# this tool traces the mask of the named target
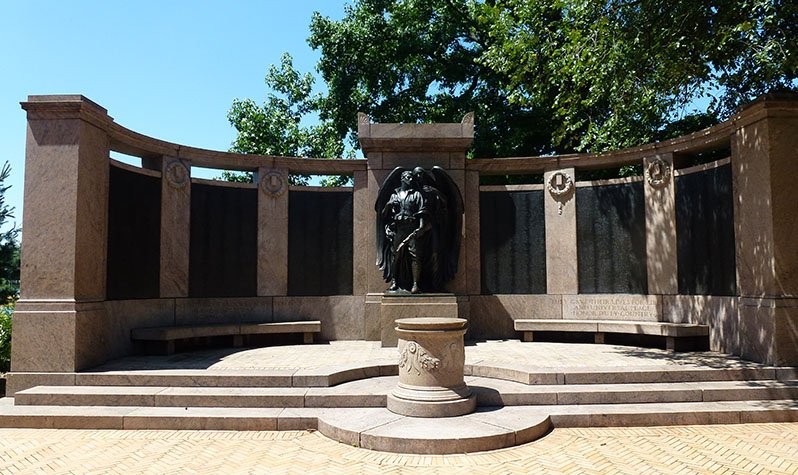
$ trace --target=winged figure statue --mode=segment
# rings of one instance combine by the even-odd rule
[[[462,227],[463,205],[461,194],[456,184],[442,168],[436,166],[429,170],[418,167],[412,169],[397,167],[388,175],[379,191],[375,208],[377,216],[376,223],[377,266],[382,270],[384,279],[389,284],[388,293],[404,293],[440,292],[444,290],[444,284],[453,278],[457,271]]]

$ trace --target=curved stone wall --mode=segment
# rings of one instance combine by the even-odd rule
[[[150,138],[120,126],[101,107],[81,96],[32,96],[22,106],[28,113],[22,289],[15,319],[12,371],[75,371],[133,351],[128,334],[136,327],[238,321],[321,320],[323,339],[378,339],[388,325],[379,315],[380,296],[386,287],[375,263],[374,201],[383,178],[396,166],[443,166],[460,188],[465,206],[459,271],[449,288],[456,296],[459,315],[469,319],[470,338],[514,338],[514,318],[608,318],[634,310],[643,318],[710,324],[712,348],[771,363],[798,362],[798,255],[794,243],[794,200],[783,177],[798,175],[798,162],[790,158],[798,145],[798,100],[764,100],[751,105],[729,121],[684,137],[603,155],[465,159],[473,134],[473,120],[455,124],[372,124],[364,117],[359,122],[359,135],[366,159],[352,160],[245,155],[204,150]],[[330,191],[288,187],[291,173],[353,175],[355,186]],[[576,172],[642,165],[643,176],[619,181],[578,182]],[[254,183],[234,184],[190,178],[192,167],[254,172]],[[543,185],[479,185],[481,176],[543,174]],[[684,166],[711,151],[730,150],[730,158],[692,169]],[[111,161],[111,151],[141,158],[141,168]]]

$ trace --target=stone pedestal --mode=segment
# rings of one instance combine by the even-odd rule
[[[457,297],[451,293],[431,294],[420,294],[398,293],[396,294],[383,294],[380,304],[380,338],[382,347],[392,347],[397,346],[397,335],[395,331],[395,322],[400,319],[423,317],[437,317],[454,318],[458,317]]]
[[[476,397],[464,383],[464,335],[466,331],[467,320],[458,318],[422,317],[401,319],[397,320],[398,345],[400,356],[398,385],[387,399],[387,408],[394,413],[414,417],[448,417],[472,413],[476,406]]]

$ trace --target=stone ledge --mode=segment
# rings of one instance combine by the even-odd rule
[[[610,321],[588,320],[564,320],[542,319],[516,319],[514,323],[514,330],[523,332],[546,331],[575,332],[593,332],[620,333],[680,337],[709,336],[709,326],[705,325],[661,322],[639,321]]]
[[[233,346],[237,347],[243,344],[243,336],[252,335],[296,333],[303,333],[303,343],[313,343],[313,335],[321,332],[321,321],[296,321],[294,322],[283,322],[224,324],[194,325],[135,328],[131,330],[131,340],[141,344],[153,342],[164,345],[157,351],[168,355],[175,352],[175,340],[221,336],[233,336]]]
[[[179,339],[211,336],[228,335],[263,334],[292,333],[319,333],[321,329],[321,321],[299,321],[295,322],[250,323],[238,324],[217,324],[194,326],[193,325],[137,328],[131,330],[131,339],[136,340],[148,340],[163,341]]]
[[[397,381],[396,377],[375,377],[328,387],[216,387],[164,386],[39,386],[15,393],[15,406],[97,406],[164,407],[269,408],[390,408],[389,395]],[[467,380],[478,407],[538,406],[707,402],[758,400],[798,400],[798,380],[786,381],[761,380],[757,381],[715,381],[659,383],[620,383],[532,385],[487,378],[472,377]]]

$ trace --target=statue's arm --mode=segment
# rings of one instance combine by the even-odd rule
[[[427,213],[422,213],[419,217],[419,225],[416,230],[413,231],[412,235],[416,235],[413,237],[418,237],[424,234],[429,231],[432,227],[429,217]]]
[[[430,230],[432,226],[428,217],[426,213],[419,214],[419,223],[418,227],[407,236],[402,242],[400,246],[405,246],[411,241],[418,238]]]

